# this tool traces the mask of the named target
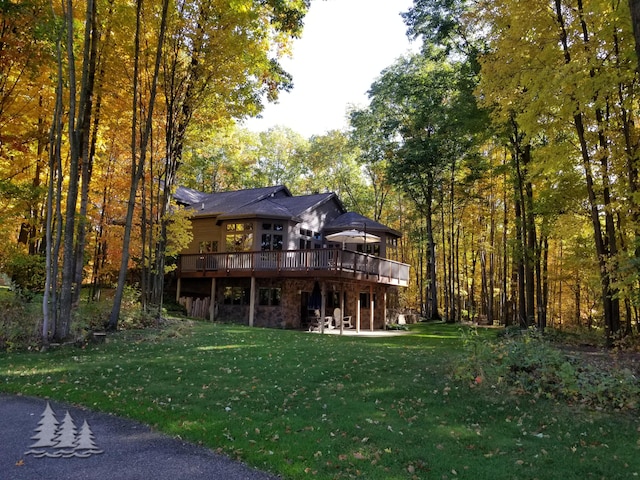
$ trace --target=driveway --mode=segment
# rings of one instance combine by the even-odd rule
[[[0,480],[108,480],[152,480],[197,480],[201,479],[240,480],[273,480],[277,477],[261,472],[204,448],[162,435],[139,423],[53,401],[30,397],[0,394]]]

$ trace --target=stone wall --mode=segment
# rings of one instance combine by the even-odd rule
[[[260,327],[294,329],[306,328],[308,312],[306,306],[302,305],[303,293],[311,294],[315,282],[313,278],[290,279],[286,278],[258,278],[256,282],[256,296],[261,288],[281,288],[280,305],[259,305],[256,297],[255,305],[254,326]],[[242,299],[243,304],[224,304],[224,296],[226,287],[240,287],[246,291],[250,289],[251,283],[250,278],[218,278],[216,282],[215,319],[221,321],[249,325],[249,301],[248,296]],[[352,325],[356,325],[357,304],[360,299],[360,293],[369,293],[369,287],[365,285],[346,284],[344,288],[346,297],[343,315],[352,317]],[[383,300],[386,286],[376,285],[373,290],[375,298],[374,329],[384,329],[386,322]],[[326,288],[326,308],[325,315],[332,316],[335,308],[340,306],[340,293],[342,289],[340,283],[327,281]],[[189,289],[194,297],[204,298],[206,293],[210,293],[211,279],[202,279],[189,284]],[[360,329],[365,330],[370,329],[370,310],[368,303],[360,308]]]

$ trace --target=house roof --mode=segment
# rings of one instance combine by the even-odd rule
[[[173,197],[180,203],[192,208],[194,212],[195,216],[218,216],[222,214],[227,214],[233,211],[245,208],[262,200],[278,195],[291,196],[291,194],[285,186],[274,186],[269,187],[212,193],[204,193],[185,187],[178,187]]]
[[[334,193],[328,193],[298,196],[293,196],[285,186],[275,186],[271,187],[258,188],[208,194],[184,187],[179,187],[173,197],[180,203],[192,208],[195,217],[214,216],[221,220],[235,218],[245,218],[262,217],[298,220],[301,214],[311,209],[315,208],[332,199],[338,203],[340,209],[344,211],[342,204]]]
[[[325,193],[297,196],[293,196],[285,186],[276,186],[206,194],[186,187],[179,187],[174,195],[176,201],[192,209],[195,217],[216,217],[218,221],[231,219],[256,218],[265,218],[300,221],[303,214],[319,207],[325,203],[331,201],[335,202],[342,214],[327,223],[324,228],[326,234],[335,233],[343,230],[352,229],[365,230],[369,232],[379,234],[383,233],[401,237],[401,233],[373,220],[354,212],[346,212],[343,205],[335,193]]]

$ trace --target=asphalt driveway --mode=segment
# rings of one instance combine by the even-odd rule
[[[132,480],[136,479],[165,480],[187,480],[211,479],[232,480],[273,480],[277,478],[249,467],[206,449],[162,435],[139,423],[61,403],[37,398],[0,394],[0,480],[74,480],[78,479],[97,480]]]

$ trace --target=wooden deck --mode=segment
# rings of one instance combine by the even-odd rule
[[[181,255],[178,260],[178,278],[227,277],[233,276],[240,277],[252,276],[259,277],[272,277],[276,276],[291,277],[337,277],[390,285],[407,286],[409,279],[409,265],[386,259],[349,250],[324,249],[302,250],[191,254]]]

